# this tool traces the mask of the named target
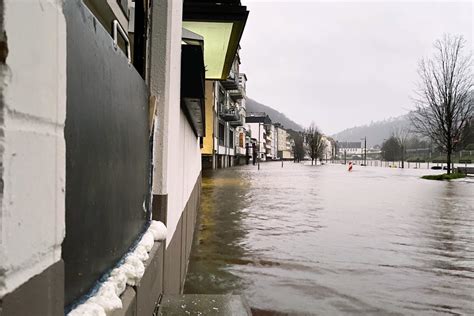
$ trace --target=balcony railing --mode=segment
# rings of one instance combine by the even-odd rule
[[[243,126],[244,124],[243,116],[240,116],[239,114],[238,120],[233,121],[229,121],[230,125],[234,127]]]
[[[240,85],[243,89],[245,92],[246,88],[246,78],[245,74],[241,73],[239,73],[239,81]]]
[[[235,101],[242,99],[245,97],[245,93],[242,87],[239,85],[237,89],[228,90],[229,96]]]
[[[240,116],[236,108],[234,107],[232,108],[223,109],[220,113],[221,117],[226,121],[230,122],[234,121],[238,121],[240,118]]]
[[[220,82],[223,87],[227,90],[235,90],[239,88],[239,79],[237,75],[232,71],[230,71],[229,77],[225,80]]]

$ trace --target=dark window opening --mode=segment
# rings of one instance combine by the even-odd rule
[[[129,18],[128,7],[128,1],[126,0],[117,0],[117,2],[120,8],[126,17]]]
[[[229,148],[233,148],[234,146],[234,133],[231,129],[229,132]]]
[[[107,31],[112,38],[114,35],[114,21],[123,21],[117,16],[123,13],[127,20],[126,25],[118,24],[125,34],[126,40],[118,29],[117,32],[117,45],[124,54],[130,58],[131,62],[142,78],[145,78],[146,64],[146,37],[148,25],[148,12],[147,1],[143,0],[136,0],[132,1],[133,6],[129,8],[128,0],[116,0],[120,11],[114,11],[106,1],[96,0],[82,0],[89,9],[97,20]],[[128,55],[130,51],[130,57]]]
[[[219,123],[219,145],[224,146],[225,136],[225,127],[223,123]]]
[[[143,78],[145,78],[146,68],[146,36],[147,32],[146,31],[148,26],[146,1],[142,0],[135,0],[134,32],[133,37],[133,64],[136,69]]]
[[[223,113],[225,109],[225,92],[223,88],[221,87],[219,87],[218,96],[218,111],[219,113]]]

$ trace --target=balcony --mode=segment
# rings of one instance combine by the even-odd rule
[[[239,88],[239,79],[237,75],[232,71],[230,71],[230,73],[227,79],[223,81],[220,81],[221,85],[227,90],[238,90]]]
[[[246,155],[246,149],[242,147],[236,147],[236,154],[239,155]]]
[[[220,112],[220,116],[226,121],[229,122],[238,121],[241,119],[237,109],[235,107],[231,108],[223,109],[224,110]]]
[[[234,127],[243,126],[244,124],[243,117],[241,116],[239,116],[237,120],[233,121],[229,121],[229,124]]]
[[[228,90],[229,96],[235,101],[237,101],[244,98],[245,96],[244,90],[243,90],[242,86],[239,85],[237,89]]]
[[[239,73],[238,78],[239,76],[239,81],[240,85],[245,92],[246,90],[246,84],[247,78],[245,73]]]

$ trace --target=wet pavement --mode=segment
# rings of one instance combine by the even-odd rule
[[[239,295],[219,295],[197,294],[188,294],[186,295],[165,295],[161,301],[158,316],[179,316],[183,315],[202,316],[219,316],[223,315],[228,316],[248,316],[252,314],[245,298]]]
[[[472,179],[448,182],[421,180],[420,175],[436,172],[428,170],[408,170],[357,166],[350,174],[343,165],[310,166],[285,162],[283,169],[280,162],[262,164],[260,172],[253,166],[238,167],[205,173],[203,179],[202,203],[184,293],[209,294],[244,294],[256,315],[288,314],[297,315],[317,314],[322,315],[346,314],[375,315],[449,315],[474,314],[474,183]]]

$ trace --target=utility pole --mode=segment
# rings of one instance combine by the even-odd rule
[[[363,160],[364,166],[367,166],[367,148],[366,135],[363,139],[362,137],[361,140],[364,140],[364,145]]]
[[[366,143],[367,138],[365,135],[364,140],[364,163],[366,167],[367,165],[367,141]]]
[[[260,155],[261,139],[260,141],[261,137],[261,132],[260,127],[261,129],[261,124],[259,121],[259,136],[258,147],[257,151],[258,155],[257,161],[258,165],[258,170],[260,170]]]
[[[402,142],[401,147],[402,154],[401,156],[402,160],[401,165],[402,170],[404,167],[404,145]]]

